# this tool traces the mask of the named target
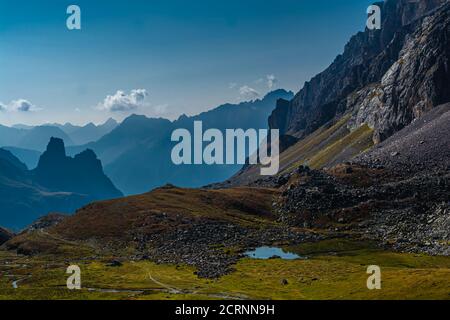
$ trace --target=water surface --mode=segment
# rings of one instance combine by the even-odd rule
[[[298,255],[294,253],[289,252],[281,248],[275,247],[260,247],[254,250],[245,252],[245,255],[253,259],[268,259],[276,257],[287,260],[293,260],[302,258]]]

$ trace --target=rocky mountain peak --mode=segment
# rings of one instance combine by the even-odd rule
[[[86,149],[86,150],[75,156],[75,159],[83,160],[84,161],[88,161],[97,160],[97,157],[95,153],[92,149]]]
[[[52,190],[72,192],[91,195],[98,199],[105,199],[118,197],[123,194],[115,187],[108,177],[104,174],[101,162],[97,158],[96,154],[92,150],[88,149],[73,157],[66,156],[64,142],[60,139],[52,138],[48,144],[47,151],[42,154],[37,167],[33,172],[39,184]]]
[[[294,93],[292,91],[288,91],[284,89],[277,89],[275,90],[270,92],[265,95],[263,99],[280,99],[280,97],[286,97],[293,96]]]
[[[62,158],[66,157],[65,146],[64,142],[63,140],[59,138],[51,137],[50,141],[47,146],[47,148],[45,152],[46,153],[50,156],[55,158]]]
[[[414,2],[405,0],[388,0],[379,4],[382,9],[382,30],[366,30],[353,36],[346,46],[343,54],[338,56],[326,70],[305,83],[304,88],[298,92],[291,102],[279,101],[269,120],[270,127],[280,129],[281,133],[298,138],[303,138],[328,122],[354,110],[361,106],[364,97],[377,99],[382,92],[370,90],[382,81],[386,82],[385,88],[404,88],[389,95],[385,95],[384,108],[386,114],[381,117],[392,119],[383,123],[385,128],[377,129],[373,120],[371,127],[375,129],[376,141],[381,140],[410,123],[415,116],[437,104],[446,103],[445,91],[442,87],[447,81],[449,58],[448,22],[445,17],[448,13],[449,3],[445,0],[419,0]],[[402,72],[402,86],[391,86]],[[372,108],[372,117],[378,119],[379,109]],[[419,103],[426,95],[417,93],[428,90],[426,102]],[[365,119],[356,123],[360,125],[369,117],[359,117]],[[409,67],[405,68],[404,61],[410,61]]]

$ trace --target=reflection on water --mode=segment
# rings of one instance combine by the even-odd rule
[[[279,258],[287,260],[293,260],[302,258],[298,255],[294,253],[288,252],[280,248],[274,247],[260,247],[252,251],[248,251],[244,254],[247,256],[254,259],[262,259]]]

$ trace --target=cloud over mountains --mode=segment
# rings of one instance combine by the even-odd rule
[[[276,84],[278,81],[278,79],[274,76],[276,75],[271,74],[266,76],[267,81],[267,85],[269,89],[273,89],[273,88]]]
[[[98,109],[113,112],[125,112],[134,110],[140,107],[146,106],[146,99],[148,96],[147,90],[143,89],[134,89],[128,94],[121,90],[119,90],[113,95],[109,95],[105,98],[103,102],[98,105]]]
[[[260,93],[256,90],[252,88],[247,85],[243,85],[245,86],[240,87],[239,92],[242,97],[246,99],[255,99],[259,97],[260,95]]]
[[[17,99],[19,100],[14,100],[12,101],[8,104],[4,104],[0,102],[0,111],[3,112],[27,112],[36,111],[40,110],[40,109],[27,100],[23,99]]]

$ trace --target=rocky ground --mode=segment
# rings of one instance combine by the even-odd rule
[[[332,238],[348,238],[373,241],[383,247],[405,252],[419,252],[434,255],[449,255],[450,225],[449,195],[450,191],[450,171],[435,171],[401,177],[382,167],[373,168],[347,163],[328,170],[314,170],[301,166],[290,174],[264,181],[281,189],[272,202],[276,220],[271,222],[266,221],[260,225],[253,223],[249,225],[214,219],[194,219],[170,229],[162,228],[148,232],[134,228],[128,242],[89,241],[82,241],[83,244],[94,245],[97,251],[96,257],[100,258],[102,253],[116,257],[118,262],[148,260],[162,264],[190,265],[196,267],[198,276],[205,278],[217,278],[232,271],[235,264],[243,256],[245,251],[262,246],[289,246]],[[48,241],[56,241],[54,246],[72,244],[51,231],[54,221],[60,223],[62,216],[57,215],[56,219],[42,219],[36,223],[22,235],[5,244],[11,250],[21,250],[42,242],[42,248],[49,248]],[[125,248],[133,248],[132,252],[126,254]],[[32,235],[37,233],[44,242]],[[161,214],[162,221],[166,218]]]
[[[37,230],[44,230],[49,228],[58,224],[62,221],[67,217],[67,215],[56,213],[52,213],[50,214],[40,218],[26,228],[26,232],[31,232]]]
[[[296,231],[278,227],[258,229],[246,228],[230,224],[209,221],[205,221],[177,231],[178,232],[162,235],[155,234],[141,240],[141,250],[146,253],[141,257],[160,263],[185,264],[197,267],[199,277],[216,278],[230,272],[237,261],[244,256],[244,251],[263,246],[270,246],[276,244],[287,244],[291,245],[314,241],[324,238],[316,234]]]
[[[321,170],[312,170],[307,167],[301,166],[293,172],[255,182],[254,186],[274,187],[282,189],[283,193],[276,205],[281,221],[290,226],[321,229],[340,232],[357,232],[361,237],[377,240],[380,244],[399,250],[413,252],[423,252],[436,255],[450,255],[450,138],[450,104],[444,104],[433,109],[426,114],[375,147],[346,163],[329,169]]]
[[[311,171],[304,168],[295,174],[294,181],[286,186],[284,192],[279,201],[278,211],[287,225],[311,228],[326,229],[343,232],[348,231],[357,232],[361,237],[376,240],[381,244],[403,251],[414,252],[424,252],[436,255],[450,255],[450,225],[449,196],[450,192],[450,172],[443,172],[432,174],[426,173],[402,180],[392,180],[385,170],[373,171],[371,177],[358,175],[371,169],[349,165],[340,167],[341,172],[331,172]],[[364,177],[370,181],[364,181]]]
[[[35,254],[52,248],[80,243],[91,245],[101,254],[115,255],[118,260],[151,260],[159,263],[184,264],[195,266],[200,277],[215,278],[230,272],[245,251],[261,246],[275,246],[292,245],[337,237],[373,240],[381,246],[399,251],[427,253],[433,255],[450,255],[450,103],[433,109],[426,115],[367,152],[349,162],[323,170],[313,170],[305,166],[299,166],[291,172],[257,181],[252,185],[253,189],[199,190],[182,190],[172,186],[138,197],[87,206],[67,223],[64,216],[54,214],[39,220],[22,234],[5,243],[7,248]],[[131,254],[123,248],[133,248]]]
[[[420,173],[427,171],[450,171],[450,102],[433,109],[421,118],[416,120],[410,125],[395,134],[366,153],[353,160],[353,162],[359,164],[370,167],[385,167],[402,176]]]

